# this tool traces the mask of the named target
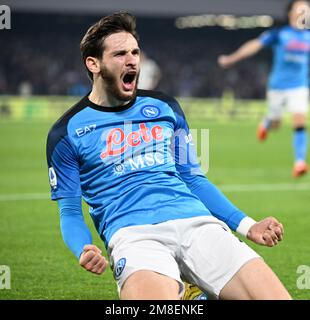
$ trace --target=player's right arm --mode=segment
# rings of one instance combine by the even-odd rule
[[[276,42],[278,33],[277,30],[274,29],[269,31],[265,32],[258,38],[250,40],[245,43],[235,51],[228,55],[223,55],[219,56],[218,61],[219,65],[223,68],[228,68],[232,66],[240,61],[250,57],[256,54],[263,48],[271,45]]]
[[[91,234],[84,220],[81,201],[81,197],[75,197],[71,198],[65,198],[57,200],[60,214],[60,226],[63,239],[68,248],[72,251],[79,260],[80,265],[88,271],[97,274],[103,273],[106,268],[108,263],[104,256],[102,256],[101,251],[98,247],[92,244],[92,239]]]
[[[81,196],[78,155],[73,144],[67,134],[66,127],[60,124],[55,125],[48,135],[47,146],[47,159],[49,171],[49,177],[51,188],[51,194],[52,200],[56,200],[58,204],[60,215],[60,226],[63,239],[65,243],[79,260],[81,266],[87,270],[98,274],[102,273],[105,269],[107,265],[107,261],[101,254],[101,250],[92,244],[91,234],[84,220],[82,209]]]

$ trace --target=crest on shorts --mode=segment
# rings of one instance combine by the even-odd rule
[[[116,264],[114,271],[114,275],[116,279],[118,279],[122,273],[125,267],[126,263],[126,258],[121,258]]]

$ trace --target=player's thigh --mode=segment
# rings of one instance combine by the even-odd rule
[[[141,270],[135,272],[129,276],[123,285],[119,295],[122,300],[179,300],[179,284],[176,280],[162,274],[157,273],[152,271],[145,270]]]
[[[287,300],[291,299],[289,294],[273,271],[270,268],[262,259],[257,258],[249,261],[240,268],[240,269],[224,287],[220,293],[220,299],[237,300]]]
[[[144,232],[144,228],[138,228],[130,227],[118,232],[112,239],[109,244],[109,254],[115,280],[117,281],[119,295],[123,289],[126,282],[126,297],[131,289],[136,293],[141,291],[147,298],[149,293],[153,294],[158,286],[152,287],[150,282],[154,283],[154,277],[165,280],[164,282],[170,287],[169,283],[177,284],[177,293],[182,294],[184,290],[184,285],[180,277],[180,271],[173,252],[173,245],[171,248],[166,244],[161,242],[161,235],[160,233],[155,241],[155,236]],[[136,278],[138,276],[146,281],[137,281],[136,286],[128,285],[133,283],[133,279],[127,282],[127,280]],[[144,273],[139,273],[143,271],[151,272],[154,276],[149,278],[143,277]],[[161,295],[164,290],[157,289],[157,293]],[[175,295],[173,290],[173,296]],[[162,281],[157,280],[161,283]]]
[[[228,282],[238,271],[243,265],[252,259],[259,257],[257,253],[231,233],[227,226],[225,227],[217,223],[207,223],[195,230],[191,231],[191,236],[182,248],[184,257],[181,269],[183,277],[189,282],[195,284],[213,298],[218,299],[220,293],[223,288]]]
[[[268,89],[267,94],[268,113],[267,115],[270,120],[277,121],[281,121],[284,112],[286,101],[286,96],[284,91],[280,90],[269,90]]]
[[[301,118],[305,118],[308,112],[309,108],[309,89],[307,88],[295,88],[297,89],[293,89],[286,91],[287,103],[287,107],[289,112],[297,115],[297,121]]]

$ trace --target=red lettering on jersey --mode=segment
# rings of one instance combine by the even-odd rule
[[[139,124],[139,128],[140,128],[139,130],[142,136],[142,139],[147,143],[149,143],[151,140],[151,138],[149,134],[148,133],[149,130],[144,123],[140,123],[142,124]]]
[[[152,135],[153,139],[158,140],[162,140],[163,138],[163,131],[162,127],[157,125],[158,126],[154,126],[151,130]]]
[[[158,141],[163,140],[163,128],[158,125],[152,127],[151,130],[143,123],[139,124],[139,125],[139,130],[130,132],[125,136],[124,130],[120,128],[115,128],[110,131],[107,136],[107,143],[106,150],[100,154],[101,159],[104,159],[109,156],[116,156],[121,154],[125,152],[128,146],[135,147],[141,144],[142,140],[147,143],[149,143],[154,140]],[[125,143],[122,147],[119,146]]]
[[[126,150],[127,146],[126,144],[122,147],[118,149],[117,148],[113,149],[112,150],[113,145],[119,145],[123,142],[125,138],[125,134],[123,130],[120,128],[114,128],[116,129],[112,129],[108,134],[107,139],[107,148],[106,152],[102,152],[100,156],[103,159],[109,156],[114,156],[122,154]],[[117,140],[118,136],[118,131],[119,133],[119,140]]]
[[[310,48],[309,44],[299,41],[295,40],[291,40],[287,45],[287,49],[289,50],[293,50],[300,51],[309,52]]]

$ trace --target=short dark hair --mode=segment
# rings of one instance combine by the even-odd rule
[[[298,2],[303,1],[307,2],[309,5],[309,1],[307,0],[290,0],[290,1],[287,5],[286,10],[286,14],[288,15],[292,9],[294,4]]]
[[[86,66],[86,58],[90,56],[98,58],[101,58],[104,50],[104,41],[109,35],[120,32],[127,32],[133,35],[138,42],[140,40],[136,31],[136,18],[131,14],[127,12],[118,12],[111,15],[102,18],[88,29],[86,33],[82,39],[80,45],[80,49],[83,61],[87,70],[89,76],[93,81],[93,75]]]

